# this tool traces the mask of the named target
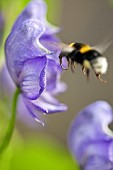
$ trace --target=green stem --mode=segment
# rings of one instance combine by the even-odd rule
[[[0,157],[2,153],[5,149],[6,149],[10,141],[11,137],[13,133],[14,125],[15,127],[16,113],[16,109],[17,105],[18,97],[20,93],[20,89],[18,88],[17,88],[14,94],[12,102],[12,111],[11,118],[9,123],[8,128],[2,142],[0,146]]]

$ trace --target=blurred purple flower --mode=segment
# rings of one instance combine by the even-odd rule
[[[16,85],[20,88],[23,98],[25,104],[27,108],[33,117],[39,122],[43,123],[38,116],[37,112],[50,113],[61,112],[67,110],[67,106],[59,102],[52,96],[64,91],[65,91],[66,87],[64,83],[60,81],[61,69],[58,58],[58,54],[53,52],[56,51],[51,44],[59,42],[59,39],[54,35],[58,30],[57,28],[49,24],[46,19],[46,6],[43,0],[34,0],[29,3],[25,9],[17,19],[11,31],[11,32],[6,41],[5,46],[6,62],[8,70],[12,78]]]
[[[70,149],[75,158],[78,162],[83,170],[112,170],[113,168],[113,133],[108,127],[108,126],[113,120],[113,111],[109,104],[103,101],[98,101],[94,103],[85,108],[84,110],[80,112],[72,124],[72,125],[70,129],[69,136],[68,140]]]

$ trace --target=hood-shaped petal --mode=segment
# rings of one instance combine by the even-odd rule
[[[66,84],[61,81],[60,78],[62,71],[61,66],[56,61],[49,59],[48,58],[47,69],[46,67],[47,75],[47,84],[46,91],[50,92],[51,94],[55,94],[54,95],[65,91],[67,87]]]
[[[12,31],[15,31],[19,25],[23,22],[28,19],[36,19],[42,21],[42,22],[45,26],[45,34],[53,34],[59,31],[59,28],[54,26],[51,24],[47,22],[46,15],[47,7],[44,1],[45,0],[32,0],[26,7],[19,17],[17,19],[12,29]]]
[[[37,56],[41,56],[45,54],[45,52],[40,49],[37,43],[38,40],[40,36],[44,31],[44,27],[42,23],[40,21],[36,20],[29,19],[22,23],[19,28],[15,31],[11,32],[11,33],[7,39],[5,45],[6,62],[7,62],[8,69],[15,83],[18,84],[18,78],[24,63],[27,59],[36,58]]]
[[[49,91],[51,91],[55,89],[58,81],[59,81],[60,76],[61,72],[61,68],[54,60],[50,60],[49,58],[47,65],[47,70],[46,68],[47,72],[47,86],[46,90]]]

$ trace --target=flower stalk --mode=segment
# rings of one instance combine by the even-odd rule
[[[7,147],[9,143],[12,136],[15,124],[16,116],[16,109],[17,105],[18,97],[20,93],[20,89],[18,87],[15,91],[12,102],[12,112],[8,127],[5,135],[0,146],[0,157],[4,151]]]

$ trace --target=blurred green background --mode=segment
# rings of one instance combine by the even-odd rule
[[[72,74],[70,70],[66,71],[63,71],[62,80],[66,82],[68,87],[67,91],[59,96],[58,97],[59,100],[68,105],[69,109],[66,113],[53,114],[45,116],[45,124],[46,124],[44,128],[40,125],[36,123],[31,127],[31,125],[26,124],[20,120],[17,120],[16,124],[16,128],[11,144],[6,152],[1,159],[0,170],[15,169],[19,170],[30,169],[49,170],[53,169],[58,170],[70,170],[77,169],[76,165],[71,156],[68,149],[67,144],[67,137],[68,129],[72,120],[79,111],[89,104],[97,100],[105,100],[113,106],[113,99],[112,95],[113,87],[113,43],[108,50],[104,54],[107,58],[109,62],[109,68],[107,74],[102,78],[108,81],[106,85],[98,81],[92,71],[90,78],[90,82],[87,82],[85,77],[82,72],[79,66],[76,69],[75,74]],[[52,22],[52,23],[61,27],[61,31],[58,35],[64,43],[78,42],[82,42],[87,43],[93,46],[94,45],[103,41],[113,30],[113,0],[50,0],[46,0],[48,7],[48,20]],[[17,1],[11,0],[0,0],[1,8],[6,19],[5,24],[6,24],[4,37],[4,41],[9,32],[14,21],[18,14],[22,11],[25,6],[29,0],[21,0]],[[3,117],[1,115],[1,121],[0,132],[3,133],[2,128],[7,125],[7,119],[5,122]],[[1,62],[4,58],[3,51],[3,46],[2,44],[1,53]],[[7,110],[6,106],[0,105],[2,106],[1,113]]]

